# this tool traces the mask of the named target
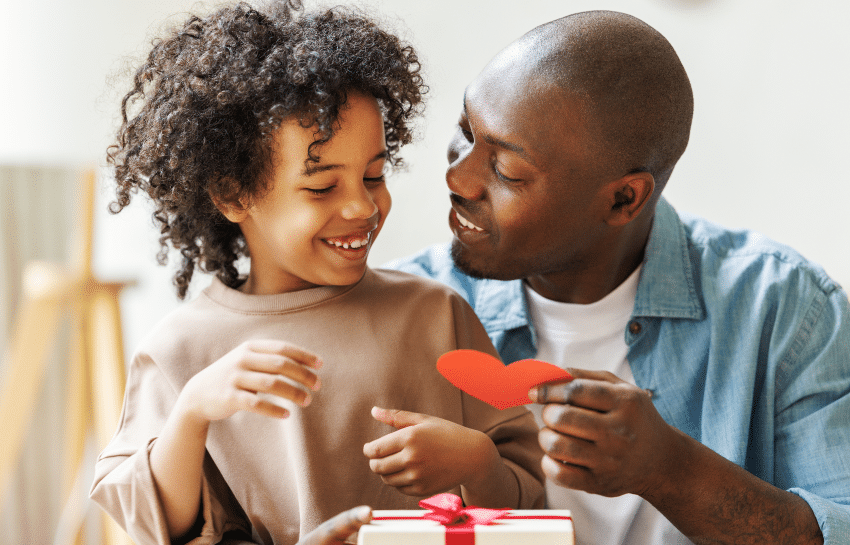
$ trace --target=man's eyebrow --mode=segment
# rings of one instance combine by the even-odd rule
[[[484,135],[483,138],[486,142],[492,145],[503,148],[516,153],[520,155],[528,160],[528,158],[524,148],[520,145],[511,143],[497,138],[490,135]]]
[[[500,139],[489,134],[484,134],[482,137],[484,141],[491,145],[499,147],[518,154],[530,164],[535,165],[535,163],[523,147],[517,144]],[[466,104],[467,100],[467,89],[465,89],[463,99],[463,114],[467,114],[467,108]]]
[[[341,164],[321,164],[313,162],[308,159],[301,174],[303,176],[311,176],[326,171],[339,169],[345,166]],[[386,149],[384,149],[373,157],[368,164],[370,164],[382,159],[386,159],[388,157],[388,153]]]

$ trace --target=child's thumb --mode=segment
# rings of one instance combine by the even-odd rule
[[[399,429],[403,428],[423,422],[427,417],[426,415],[402,410],[390,409],[385,409],[377,407],[373,407],[371,411],[372,416],[377,420]]]

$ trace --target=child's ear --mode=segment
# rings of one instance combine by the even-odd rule
[[[248,216],[249,207],[240,200],[225,200],[220,196],[210,192],[210,196],[217,209],[232,223],[242,223]]]

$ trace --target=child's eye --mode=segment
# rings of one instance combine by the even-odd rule
[[[381,174],[383,175],[376,177],[364,177],[364,183],[368,186],[372,187],[377,186],[385,182],[385,175]]]
[[[335,186],[327,186],[329,187],[319,188],[303,188],[307,191],[315,195],[323,195],[327,194],[332,190],[333,190]]]

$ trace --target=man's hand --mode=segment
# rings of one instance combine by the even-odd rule
[[[494,475],[497,465],[502,465],[501,458],[493,442],[486,434],[437,417],[398,410],[388,410],[374,407],[371,415],[378,420],[394,427],[398,430],[364,445],[364,453],[369,459],[370,468],[388,485],[395,487],[405,494],[413,496],[428,496],[450,490],[460,485],[475,489],[479,480]]]
[[[675,433],[657,412],[648,393],[619,379],[610,373],[568,369],[575,379],[567,383],[542,385],[532,389],[529,395],[533,401],[546,405],[541,414],[546,427],[540,430],[539,441],[546,454],[542,463],[543,470],[549,478],[563,486],[609,497],[627,493],[644,494],[657,485],[656,475],[665,471],[665,459],[671,436]]]
[[[372,517],[371,507],[365,506],[359,506],[343,512],[326,521],[314,530],[299,540],[298,545],[340,545],[354,541],[346,541],[348,537],[359,530],[361,526],[370,522]]]
[[[539,441],[546,454],[541,465],[548,477],[563,486],[606,496],[630,493],[639,495],[652,504],[694,543],[752,544],[769,543],[781,544],[823,543],[818,522],[808,504],[800,497],[763,481],[665,422],[654,407],[647,392],[620,380],[609,373],[567,369],[575,378],[572,382],[537,386],[528,393],[532,401],[546,405],[541,414],[546,427],[539,432]]]

